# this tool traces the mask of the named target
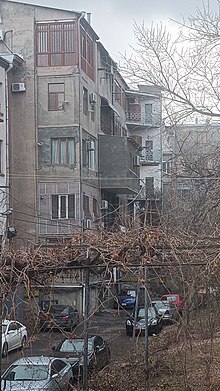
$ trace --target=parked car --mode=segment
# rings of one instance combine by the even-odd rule
[[[56,357],[61,357],[67,359],[73,368],[74,380],[76,381],[82,377],[83,371],[84,340],[83,338],[79,337],[75,337],[70,339],[67,338],[62,340],[58,345],[53,347]],[[88,355],[89,371],[91,372],[100,370],[106,366],[110,361],[110,351],[109,347],[107,343],[101,336],[97,335],[93,335],[88,338]]]
[[[59,328],[68,330],[72,331],[73,327],[77,325],[79,321],[79,318],[78,311],[71,306],[67,305],[62,305],[59,304],[55,305],[51,305],[47,307],[45,307],[44,311],[42,308],[39,315],[40,321],[40,325],[41,329],[46,329]]]
[[[135,323],[135,309],[132,314],[126,322],[126,335],[131,336],[133,335],[133,328],[135,328],[135,335],[145,334],[146,325],[145,322],[145,307],[140,307],[137,312],[137,318]],[[157,334],[161,331],[163,325],[162,323],[160,314],[157,311],[155,307],[151,306],[147,309],[148,321],[148,335]]]
[[[26,326],[25,326],[19,322],[14,320],[3,320],[2,325],[2,355],[3,357],[7,356],[8,352],[19,348],[24,348],[27,341],[27,331]]]
[[[129,290],[124,290],[119,293],[116,298],[114,302],[114,308],[118,308],[133,309],[135,305],[137,293],[137,291],[133,289],[127,289]]]
[[[184,306],[184,300],[182,300],[180,294],[166,294],[161,297],[161,301],[169,301],[171,306],[172,306],[176,307],[180,315],[182,316],[182,314]]]
[[[179,314],[175,306],[170,305],[170,302],[168,301],[155,300],[151,302],[151,305],[157,309],[157,311],[161,316],[161,321],[165,324],[171,323],[179,319]]]
[[[69,391],[73,391],[73,377],[71,365],[65,360],[58,358],[40,356],[38,357],[27,357],[17,360],[9,366],[9,367],[4,373],[2,377],[2,386],[5,391]]]

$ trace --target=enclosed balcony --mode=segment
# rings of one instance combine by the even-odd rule
[[[139,180],[140,169],[137,157],[138,146],[132,139],[125,137],[127,136],[99,135],[100,161],[100,179],[101,189],[116,194],[138,194],[140,185]]]

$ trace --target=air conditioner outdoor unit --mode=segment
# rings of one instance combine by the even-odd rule
[[[26,91],[25,84],[23,83],[12,83],[12,92],[22,92]]]
[[[95,93],[90,93],[90,103],[96,103],[97,101],[97,97]]]
[[[0,41],[4,41],[4,33],[2,29],[0,31]]]
[[[93,222],[89,219],[85,219],[87,220],[84,220],[84,228],[87,229],[91,229],[92,223]]]
[[[134,163],[133,161],[134,167],[139,167],[140,165],[140,156],[139,155],[135,155],[134,158]]]
[[[87,144],[87,150],[89,150],[94,151],[95,149],[95,141],[91,140],[89,140]]]
[[[101,203],[101,209],[108,209],[108,201],[106,200],[102,200]]]

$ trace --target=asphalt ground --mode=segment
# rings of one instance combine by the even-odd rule
[[[132,338],[126,336],[125,329],[125,325],[127,317],[127,313],[122,310],[115,310],[112,309],[101,311],[91,316],[89,320],[89,334],[96,334],[101,336],[108,342],[111,352],[111,360],[115,362],[123,361],[124,357],[128,357],[129,350],[132,349]],[[7,357],[2,358],[2,372],[15,360],[24,356],[53,355],[52,347],[58,343],[64,336],[70,335],[70,333],[65,332],[54,329],[49,331],[44,332],[34,333],[30,330],[27,346],[23,351],[17,350],[9,353]],[[81,323],[73,330],[72,335],[82,335],[83,329],[83,322],[79,322]]]

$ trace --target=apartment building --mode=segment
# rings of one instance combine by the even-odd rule
[[[27,243],[46,242],[70,237],[77,232],[87,229],[97,229],[100,225],[108,227],[113,224],[117,209],[139,191],[139,168],[133,161],[137,148],[136,142],[127,136],[125,91],[127,86],[105,48],[98,42],[99,37],[90,25],[89,16],[83,12],[77,12],[4,0],[0,4],[0,52],[3,57],[16,52],[23,60],[23,64],[14,70],[8,88],[11,92],[9,120],[10,168],[9,182],[10,190],[10,206],[13,210],[8,223],[16,227],[18,245],[26,245]]]
[[[139,144],[140,156],[138,160],[140,167],[140,176],[142,191],[138,200],[138,204],[137,209],[142,211],[142,219],[144,224],[147,223],[157,225],[159,221],[159,214],[161,210],[162,195],[163,189],[163,152],[166,139],[164,131],[164,126],[162,120],[162,97],[160,88],[152,86],[140,85],[137,90],[127,90],[126,92],[128,99],[127,116],[126,121],[128,129],[129,135],[135,138]]]
[[[14,226],[9,226],[8,221],[8,217],[12,212],[10,206],[9,191],[10,193],[9,182],[9,176],[10,164],[9,157],[10,153],[9,140],[9,106],[11,97],[11,93],[8,89],[8,85],[11,84],[12,76],[13,72],[23,63],[23,59],[15,54],[10,53],[5,55],[0,56],[0,233],[1,243],[3,247],[7,239],[13,237],[16,232]]]
[[[166,217],[171,223],[172,227],[178,226],[179,229],[201,232],[204,234],[209,232],[210,227],[218,229],[220,216],[219,205],[219,197],[220,193],[219,186],[219,158],[220,142],[219,138],[220,124],[217,122],[206,121],[205,123],[198,123],[194,123],[178,124],[172,127],[167,127],[166,132],[170,141],[170,152],[169,159],[164,166],[164,177],[163,181],[164,195],[164,208]]]

